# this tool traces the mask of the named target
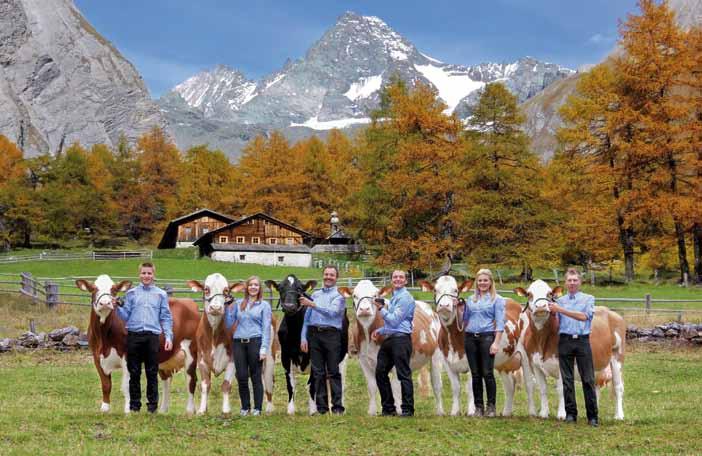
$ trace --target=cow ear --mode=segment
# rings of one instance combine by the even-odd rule
[[[88,292],[94,292],[96,288],[95,288],[94,284],[86,280],[82,279],[79,279],[75,281],[76,285],[80,290]]]
[[[236,293],[244,291],[246,288],[246,283],[244,282],[238,282],[229,286],[229,290],[230,292],[234,292]]]
[[[384,297],[385,296],[392,291],[393,288],[390,286],[385,286],[378,292],[378,296],[380,297]]]
[[[520,287],[518,287],[513,290],[516,295],[524,297],[527,296],[527,292],[524,288]]]
[[[466,279],[459,287],[459,293],[462,292],[466,292],[470,291],[471,287],[473,286],[474,280],[472,279]]]
[[[189,280],[185,283],[193,290],[191,291],[197,292],[202,291],[204,290],[204,286],[198,281],[194,280]]]
[[[352,294],[351,290],[347,287],[338,287],[337,290],[343,297],[348,298],[352,296]]]
[[[553,289],[552,294],[553,298],[556,299],[560,298],[563,294],[563,288],[560,286],[558,286]]]
[[[429,282],[425,280],[423,280],[419,281],[422,291],[426,292],[430,292],[434,291],[434,285]]]
[[[310,280],[305,284],[305,288],[303,288],[307,291],[312,290],[316,287],[317,283],[317,281],[315,280]]]
[[[115,294],[119,292],[124,292],[130,289],[132,285],[131,281],[124,280],[119,283],[112,286],[111,290],[113,294]]]
[[[267,280],[263,283],[265,283],[266,287],[272,290],[275,289],[276,291],[280,291],[279,290],[278,284],[275,281],[271,280]]]

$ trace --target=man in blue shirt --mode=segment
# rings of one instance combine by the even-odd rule
[[[318,413],[325,414],[329,411],[327,392],[327,376],[330,380],[332,401],[332,413],[341,415],[345,412],[342,402],[342,383],[339,367],[341,352],[343,318],[345,314],[345,299],[337,290],[338,269],[334,266],[328,264],[323,271],[323,288],[312,293],[311,300],[301,296],[298,303],[307,308],[301,333],[301,350],[306,353],[309,349],[311,363],[312,377],[315,387],[315,399]]]
[[[173,325],[172,315],[169,308],[167,295],[164,291],[153,284],[154,280],[155,266],[150,263],[142,263],[139,268],[140,285],[127,291],[124,304],[116,308],[117,315],[124,321],[127,331],[127,366],[129,374],[130,410],[137,412],[141,409],[141,389],[140,385],[141,369],[141,364],[144,363],[147,382],[147,410],[152,413],[156,411],[158,403],[158,368],[159,336],[163,331],[165,338],[165,351],[172,351]]]
[[[568,293],[550,305],[550,311],[558,313],[559,321],[559,364],[562,380],[567,422],[575,423],[577,419],[577,408],[574,387],[574,360],[577,366],[582,382],[588,421],[588,425],[598,427],[598,413],[593,362],[589,337],[594,311],[594,297],[579,291],[581,284],[581,277],[578,271],[571,268],[566,272],[565,279]]]
[[[396,415],[395,405],[389,375],[390,370],[395,367],[397,377],[401,385],[402,405],[402,417],[410,417],[414,415],[414,407],[412,373],[410,367],[410,360],[412,352],[412,342],[411,338],[415,305],[414,298],[406,289],[406,273],[401,270],[394,270],[391,280],[394,290],[387,309],[384,308],[384,300],[380,299],[376,300],[376,305],[384,320],[384,326],[374,331],[371,338],[376,342],[381,337],[385,337],[378,352],[376,371],[376,380],[381,397],[382,411],[383,416]]]

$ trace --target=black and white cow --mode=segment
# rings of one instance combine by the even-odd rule
[[[265,283],[268,288],[277,290],[280,296],[280,307],[284,313],[278,328],[278,337],[281,349],[281,361],[285,372],[288,395],[288,402],[287,413],[291,415],[295,414],[295,389],[296,385],[294,367],[297,372],[307,373],[310,366],[310,354],[302,352],[300,348],[302,327],[304,322],[305,308],[299,304],[299,297],[304,296],[315,287],[317,282],[313,280],[302,283],[296,276],[291,274],[279,283],[268,279]],[[345,312],[342,329],[341,362],[339,367],[342,378],[342,395],[345,382],[346,359],[348,348],[348,319]],[[308,381],[309,389],[308,407],[310,416],[316,412],[314,385],[310,377]]]

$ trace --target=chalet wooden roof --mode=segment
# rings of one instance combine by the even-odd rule
[[[178,230],[178,226],[196,219],[206,216],[220,221],[226,223],[230,223],[236,220],[236,218],[208,209],[200,209],[193,212],[172,220],[169,223],[165,230],[161,240],[158,245],[158,249],[175,248],[177,240]]]
[[[307,239],[312,239],[313,235],[310,233],[261,212],[248,216],[247,216],[215,230],[209,232],[203,235],[192,244],[195,246],[199,246],[208,243],[212,243],[212,240],[217,233],[236,227],[245,223],[249,220],[256,218],[261,218],[270,222],[276,224],[296,233]]]

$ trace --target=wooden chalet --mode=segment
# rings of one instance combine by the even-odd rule
[[[192,246],[194,242],[204,235],[223,227],[235,221],[234,217],[226,215],[207,209],[201,209],[191,213],[170,221],[158,245],[158,249],[164,249],[186,247]]]
[[[192,244],[199,247],[201,256],[207,255],[216,260],[225,261],[271,265],[301,266],[306,267],[311,265],[311,250],[308,245],[314,239],[312,234],[263,213],[258,213],[233,222],[204,234]]]

